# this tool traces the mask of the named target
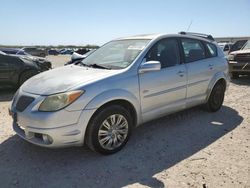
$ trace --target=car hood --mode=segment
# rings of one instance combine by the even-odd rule
[[[229,54],[233,55],[240,54],[245,54],[250,53],[250,49],[245,49],[247,50],[242,50],[234,51]]]
[[[26,92],[39,95],[50,95],[52,94],[64,92],[73,88],[80,85],[85,85],[98,80],[103,79],[110,76],[120,72],[120,70],[111,70],[92,68],[85,67],[73,65],[69,66],[68,66],[57,68],[52,70],[46,71],[35,76],[26,81],[21,87],[21,89],[25,92]]]
[[[29,55],[22,55],[14,54],[10,54],[10,56],[18,57],[19,58],[28,60],[37,61],[45,61],[46,59],[41,57]]]

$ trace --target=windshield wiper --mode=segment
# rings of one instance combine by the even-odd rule
[[[86,64],[82,62],[77,63],[80,64],[82,66],[90,67],[89,66],[89,64]]]
[[[95,64],[88,64],[89,67],[98,68],[105,69],[109,69],[110,71],[111,68],[106,66],[94,63]]]
[[[94,63],[92,64],[88,64],[81,62],[80,61],[80,65],[83,66],[95,68],[108,69],[110,70],[111,68],[106,66]]]

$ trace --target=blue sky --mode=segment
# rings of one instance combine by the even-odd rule
[[[250,36],[250,0],[126,0],[122,1],[116,0],[38,0],[0,0],[0,44],[15,45],[47,45],[70,44],[80,45],[91,44],[96,44],[100,45],[114,38],[138,34],[157,33],[176,33],[182,30],[186,30],[192,19],[190,31],[197,32],[209,33],[216,37],[223,36]]]

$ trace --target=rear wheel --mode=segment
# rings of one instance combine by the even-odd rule
[[[93,117],[88,126],[86,133],[86,143],[89,148],[99,153],[107,155],[108,154],[112,154],[117,152],[123,148],[127,142],[129,138],[131,133],[132,123],[132,119],[130,113],[126,109],[121,106],[115,105],[106,107],[101,110]]]
[[[26,71],[22,73],[19,79],[19,86],[20,86],[27,80],[33,76],[37,74],[37,71],[31,70],[27,71]]]
[[[219,83],[216,83],[213,89],[205,106],[206,106],[206,109],[211,112],[215,112],[219,110],[220,109],[222,105],[224,100],[225,90],[225,85],[221,82],[217,82]]]

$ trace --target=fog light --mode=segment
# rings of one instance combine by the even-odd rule
[[[43,140],[46,144],[50,144],[54,141],[53,140],[49,135],[44,134],[42,136]]]

